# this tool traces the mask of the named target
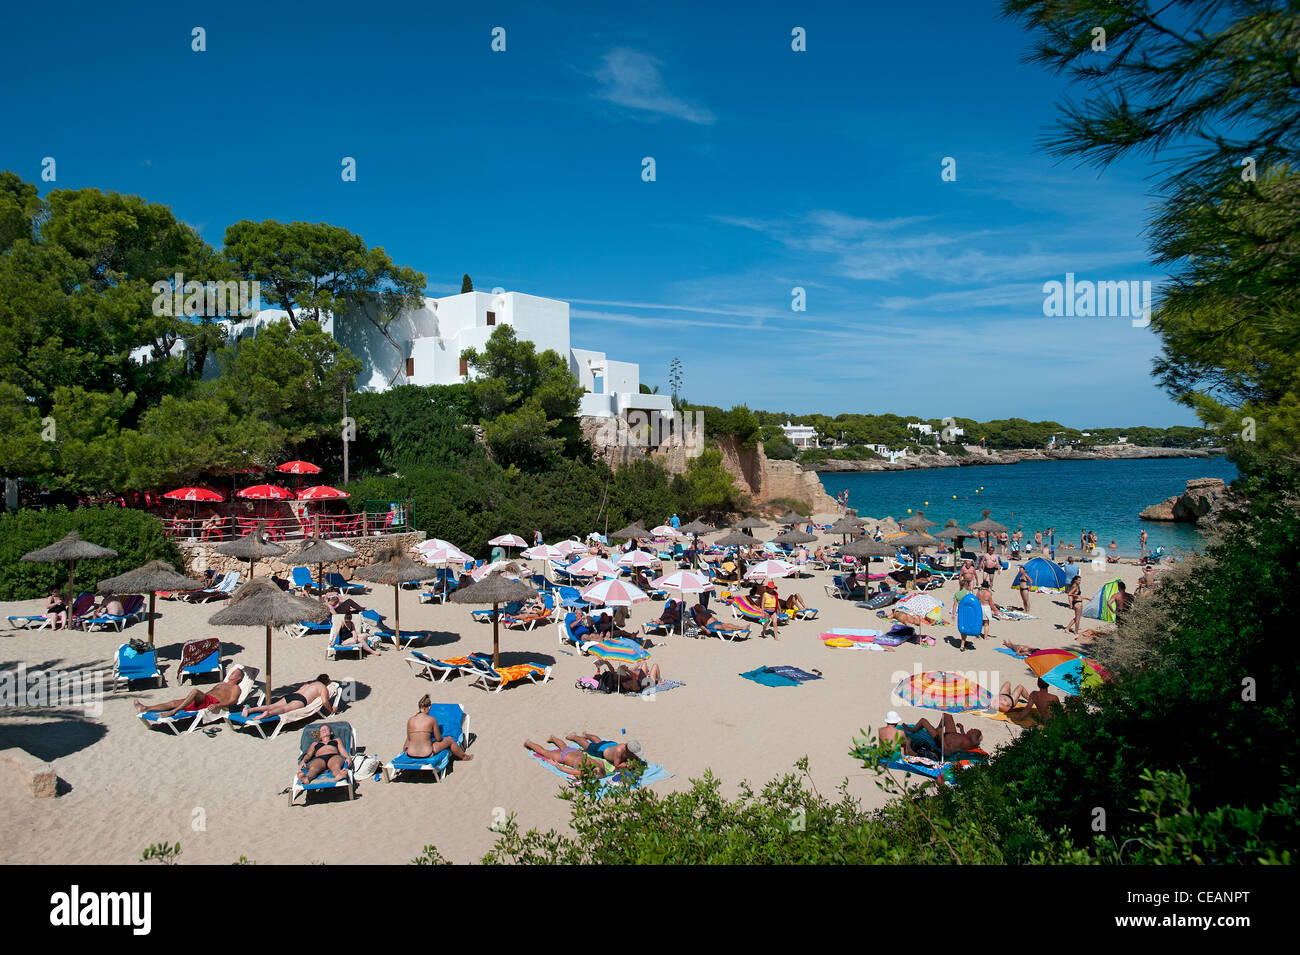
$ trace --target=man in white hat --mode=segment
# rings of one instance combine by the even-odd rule
[[[912,751],[909,745],[906,733],[900,728],[901,718],[897,712],[891,710],[886,714],[885,725],[879,731],[879,738],[884,749],[889,752],[882,754],[884,759],[890,759],[904,754],[911,755]]]

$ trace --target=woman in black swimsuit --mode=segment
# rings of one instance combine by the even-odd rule
[[[341,779],[341,771],[348,761],[349,757],[344,746],[335,736],[327,723],[314,734],[316,741],[309,746],[300,763],[298,778],[301,783],[309,783],[328,769],[335,779]]]
[[[1080,578],[1076,575],[1070,582],[1067,589],[1067,595],[1073,616],[1072,622],[1067,628],[1067,632],[1079,633],[1079,627],[1083,606],[1081,591]]]

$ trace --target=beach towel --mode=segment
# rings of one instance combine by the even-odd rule
[[[993,720],[1007,722],[1021,727],[1038,726],[1037,715],[1032,716],[1027,720],[1018,722],[1010,719],[1006,713],[995,711],[984,711],[980,715]],[[1028,704],[1022,704],[1014,709],[1017,711],[1022,711],[1028,708]]]
[[[672,777],[660,764],[647,764],[641,776],[638,788],[642,788]],[[580,784],[580,780],[562,771],[550,761],[536,754],[529,753],[533,761],[552,774],[559,777],[570,785],[575,786]],[[613,786],[626,785],[630,783],[630,779],[625,779],[622,773],[617,773],[595,781],[603,793]]]
[[[809,673],[798,668],[787,666],[762,667],[740,674],[743,678],[751,680],[762,685],[775,687],[788,686],[797,686],[809,680],[821,679],[820,673]]]
[[[629,697],[650,696],[662,692],[666,692],[684,686],[684,683],[673,681],[665,681],[657,685],[649,687],[635,693],[624,693],[623,696]]]

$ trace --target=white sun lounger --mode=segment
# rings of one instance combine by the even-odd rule
[[[224,719],[237,729],[253,729],[262,739],[274,739],[284,728],[313,718],[323,710],[323,704],[318,698],[305,706],[290,711],[282,715],[245,718],[234,712],[226,713]],[[328,688],[331,707],[336,710],[341,700],[342,688],[338,682],[332,682]],[[266,730],[268,726],[273,727],[269,735]]]
[[[165,726],[175,735],[181,735],[180,723],[191,721],[186,733],[194,733],[204,725],[225,719],[225,713],[220,710],[213,712],[208,709],[197,711],[179,711],[171,717],[160,717],[157,712],[146,711],[137,715],[147,727]],[[241,706],[255,698],[259,703],[264,695],[256,682],[257,672],[256,668],[236,662],[231,665],[231,669],[241,669],[244,675],[240,683],[240,694],[234,706]]]

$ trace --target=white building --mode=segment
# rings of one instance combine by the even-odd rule
[[[784,435],[798,449],[818,448],[818,441],[815,429],[811,426],[801,425],[793,425],[788,421],[780,427]]]
[[[360,391],[383,391],[397,385],[447,385],[467,382],[471,373],[462,352],[471,347],[481,352],[497,326],[511,326],[519,340],[532,342],[538,352],[551,350],[563,357],[586,392],[580,402],[579,415],[622,418],[640,411],[653,426],[659,416],[672,416],[671,396],[641,394],[638,364],[608,359],[604,352],[571,347],[569,303],[522,293],[499,291],[488,293],[476,291],[423,300],[421,307],[403,312],[383,330],[359,310],[322,317],[322,327],[362,361],[363,369],[356,382]],[[265,308],[256,316],[231,326],[231,339],[243,338],[269,323],[286,318],[285,311]]]
[[[917,422],[910,422],[906,425],[908,429],[917,431],[920,435],[931,436],[934,434],[932,426],[927,423]]]

